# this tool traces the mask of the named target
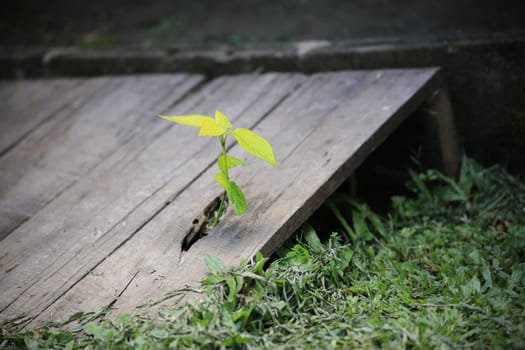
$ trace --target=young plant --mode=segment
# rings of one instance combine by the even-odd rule
[[[241,128],[234,129],[228,118],[221,111],[216,110],[214,118],[202,115],[170,116],[158,115],[163,119],[180,124],[200,128],[198,136],[206,136],[217,137],[221,146],[221,153],[217,160],[218,165],[220,172],[216,174],[215,179],[224,189],[225,193],[222,197],[220,203],[213,225],[216,226],[223,213],[225,206],[226,195],[236,214],[240,216],[244,214],[246,210],[246,200],[243,192],[235,182],[230,180],[229,173],[229,169],[247,164],[243,160],[227,155],[226,142],[228,136],[232,135],[242,148],[247,152],[267,162],[276,167],[277,165],[272,148],[268,141],[259,135],[249,129]]]

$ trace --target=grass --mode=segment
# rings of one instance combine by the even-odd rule
[[[205,258],[212,274],[194,291],[202,294],[202,302],[190,302],[177,309],[161,311],[158,319],[152,320],[127,315],[105,316],[96,321],[84,321],[79,331],[69,331],[53,325],[25,333],[14,330],[8,322],[2,326],[1,348],[128,349],[187,348],[290,349],[311,348],[472,349],[525,349],[525,185],[498,167],[483,169],[467,158],[463,163],[460,179],[455,182],[436,171],[412,172],[408,187],[414,195],[392,198],[392,211],[385,217],[380,217],[365,204],[343,194],[334,195],[326,204],[339,221],[340,229],[323,242],[311,226],[305,224],[294,243],[279,252],[282,257],[270,261],[259,255],[251,262],[232,269],[226,269],[218,259],[210,256]],[[174,291],[169,297],[183,296],[184,291]]]

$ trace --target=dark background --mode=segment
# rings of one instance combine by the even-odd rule
[[[137,46],[142,47],[152,47],[202,43],[224,43],[235,44],[269,42],[282,42],[313,39],[346,40],[377,37],[386,38],[399,37],[422,38],[458,38],[481,37],[494,33],[523,32],[525,24],[525,2],[521,0],[511,1],[465,0],[356,0],[352,1],[336,0],[315,1],[311,0],[251,0],[135,1],[111,0],[95,1],[48,0],[44,1],[9,1],[4,3],[1,18],[1,45],[75,45],[91,47]]]

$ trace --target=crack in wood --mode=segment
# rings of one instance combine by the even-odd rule
[[[223,194],[215,198],[204,208],[203,212],[192,221],[192,226],[184,237],[181,248],[182,251],[188,251],[193,244],[205,235],[209,234],[208,233],[207,222],[214,217],[220,205],[220,198],[225,195]],[[226,211],[224,209],[223,213]]]
[[[220,195],[207,205],[204,210],[203,213],[193,220],[191,229],[189,229],[184,238],[181,247],[181,252],[188,251],[193,244],[208,233],[205,223],[209,220],[218,209],[220,202]],[[259,124],[269,115],[281,105],[282,105],[285,100],[289,99],[292,94],[298,90],[302,83],[296,83],[291,90],[283,96],[250,127],[253,129]],[[166,202],[166,206],[172,203],[179,194],[175,195]],[[266,94],[257,97],[254,103],[263,98]],[[239,113],[242,114],[252,106],[248,106]],[[231,144],[227,146],[228,152],[235,144]],[[179,264],[182,260],[182,254],[179,257]],[[224,214],[227,207],[225,207],[223,213]],[[207,170],[212,164],[205,169]]]
[[[130,279],[124,287],[120,292],[107,306],[108,309],[110,309],[124,293],[131,284],[136,278],[140,271],[141,270],[137,270]]]

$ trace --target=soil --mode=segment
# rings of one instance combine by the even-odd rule
[[[95,48],[106,48],[119,46],[148,48],[223,43],[231,45],[253,43],[282,42],[301,40],[346,40],[372,38],[406,38],[433,37],[451,39],[477,37],[493,33],[524,32],[525,1],[451,0],[432,1],[428,0],[358,0],[354,1],[334,0],[319,1],[307,0],[239,0],[217,1],[206,0],[180,1],[161,0],[144,2],[135,0],[75,1],[68,0],[28,1],[7,2],[0,13],[0,46],[59,46],[72,45]]]

